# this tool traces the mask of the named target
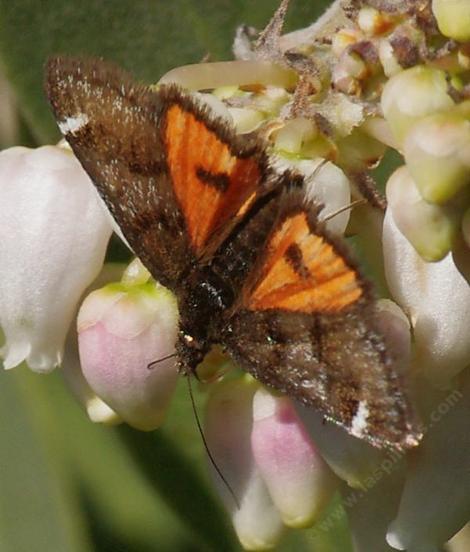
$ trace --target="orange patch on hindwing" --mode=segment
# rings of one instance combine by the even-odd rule
[[[248,298],[247,307],[252,310],[282,309],[310,313],[337,312],[357,301],[363,293],[360,281],[354,269],[348,266],[343,258],[323,236],[312,233],[309,227],[306,212],[302,211],[285,219],[275,231],[268,244],[267,253],[261,273],[262,277]]]
[[[222,228],[242,210],[246,211],[256,197],[255,192],[261,177],[257,160],[248,156],[243,157],[233,154],[228,144],[219,137],[217,132],[211,129],[193,113],[184,109],[181,105],[174,103],[166,111],[165,142],[167,149],[167,161],[176,197],[184,215],[191,243],[196,252],[200,252],[217,230]]]

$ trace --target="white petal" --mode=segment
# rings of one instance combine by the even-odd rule
[[[11,368],[26,360],[31,368],[38,371],[47,371],[60,363],[65,337],[80,296],[101,269],[111,229],[101,208],[95,188],[75,157],[63,148],[46,146],[38,149],[13,148],[0,153],[0,202],[1,206],[0,231],[0,279],[2,290],[0,297],[0,322],[7,341],[2,353],[5,357],[4,368]]]
[[[239,508],[233,513],[232,520],[238,537],[245,550],[265,550],[273,548],[279,539],[283,531],[283,527],[279,512],[275,508],[265,484],[258,471],[255,469],[249,474],[244,492],[242,502]]]
[[[365,488],[368,477],[387,457],[385,452],[373,447],[365,442],[348,434],[345,429],[324,420],[324,416],[311,408],[296,404],[296,410],[312,436],[314,441],[318,445],[322,455],[333,471],[337,475],[351,486],[357,488]]]
[[[370,476],[370,484],[366,491],[353,490],[344,485],[342,490],[343,504],[349,519],[351,534],[355,552],[390,552],[394,550],[387,544],[386,537],[387,528],[391,520],[396,515],[403,483],[404,475],[403,462],[397,462],[392,472],[380,470],[380,465]]]
[[[468,422],[470,418],[470,370],[466,370],[463,376],[461,385],[450,391],[437,393],[427,419],[427,431],[421,445],[413,451],[397,517],[391,526],[387,537],[390,544],[400,550],[419,550],[423,552],[436,549],[458,532],[470,517],[470,433],[468,429]]]
[[[319,216],[319,220],[323,220],[330,215],[334,215],[331,219],[326,222],[326,226],[328,230],[336,234],[343,234],[349,221],[350,213],[350,209],[335,215],[334,213],[347,206],[351,203],[349,181],[342,170],[331,162],[326,162],[322,159],[310,160],[288,160],[277,156],[276,161],[276,167],[281,170],[290,169],[294,169],[301,173],[306,179],[306,194],[308,198],[324,206]]]
[[[450,254],[440,262],[430,263],[423,261],[412,246],[397,228],[390,209],[386,211],[383,233],[383,246],[386,275],[390,290],[394,299],[408,314],[412,323],[417,355],[416,362],[435,383],[445,384],[468,364],[470,356],[470,287],[455,265]]]

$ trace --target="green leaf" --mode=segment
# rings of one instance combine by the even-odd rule
[[[149,485],[147,474],[138,469],[133,457],[133,453],[120,436],[120,429],[91,423],[72,398],[58,374],[53,374],[46,381],[51,403],[56,415],[59,428],[57,439],[66,455],[77,480],[78,489],[84,500],[83,506],[89,517],[94,538],[99,542],[98,550],[102,551],[102,540],[121,543],[109,549],[135,552],[156,550],[164,552],[207,550],[205,540],[200,532],[196,534],[184,517],[167,503],[167,497],[155,492],[155,488]],[[179,451],[173,451],[173,463],[170,467],[176,479],[179,468]],[[188,489],[193,488],[190,477],[184,481]],[[154,470],[159,471],[158,457],[155,457]],[[126,547],[122,543],[130,543]]]
[[[59,455],[55,455],[48,445],[50,428],[38,414],[33,403],[37,400],[30,395],[25,385],[24,376],[20,371],[8,372],[0,370],[0,433],[2,438],[0,444],[0,550],[7,552],[30,552],[34,550],[42,550],[80,552],[91,549],[83,515],[80,513],[78,501]]]
[[[200,542],[205,542],[209,549],[215,551],[223,550],[228,552],[239,548],[231,537],[227,518],[221,511],[210,491],[207,484],[198,472],[197,468],[184,456],[162,430],[151,433],[140,432],[123,425],[119,429],[121,435],[141,472],[145,474],[150,485],[165,499],[167,504],[179,515],[199,538]]]
[[[248,0],[122,0],[118,2],[87,0],[68,2],[61,0],[0,0],[0,53],[6,73],[16,91],[20,107],[38,142],[56,140],[59,135],[42,92],[43,67],[48,56],[56,54],[94,55],[117,61],[139,78],[153,83],[169,69],[179,65],[198,62],[208,53],[214,60],[231,58],[230,51],[235,29],[242,22],[262,29],[278,4],[277,0],[255,2]],[[300,0],[292,4],[287,23],[288,29],[304,26],[315,18],[329,2]]]

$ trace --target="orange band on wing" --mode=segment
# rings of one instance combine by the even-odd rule
[[[262,272],[263,276],[248,299],[246,307],[252,310],[281,309],[310,313],[319,312],[337,312],[357,301],[362,295],[363,291],[356,273],[321,235],[312,234],[310,230],[305,212],[300,212],[285,220],[276,231],[268,244],[267,255]]]
[[[225,226],[230,219],[237,215],[239,211],[246,211],[256,196],[255,191],[261,177],[258,162],[251,157],[239,158],[232,154],[227,144],[192,113],[183,109],[179,104],[173,104],[166,113],[165,137],[168,165],[173,183],[175,194],[183,212],[191,242],[196,252],[200,252],[215,232]]]

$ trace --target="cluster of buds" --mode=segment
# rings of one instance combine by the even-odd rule
[[[325,422],[320,414],[295,405],[289,398],[272,394],[214,350],[197,371],[205,389],[209,389],[204,430],[209,449],[220,473],[212,467],[214,482],[229,512],[241,543],[248,551],[274,548],[286,527],[303,528],[316,523],[339,490],[350,523],[355,550],[436,550],[468,521],[470,441],[466,421],[470,412],[469,268],[470,224],[470,10],[468,0],[404,0],[336,1],[321,19],[309,28],[282,36],[282,25],[288,2],[284,0],[271,21],[260,35],[245,27],[238,29],[234,45],[236,61],[183,66],[167,73],[158,83],[176,83],[191,90],[241,134],[255,133],[265,140],[274,168],[292,168],[305,176],[307,194],[325,206],[321,212],[330,233],[354,237],[382,287],[397,302],[381,301],[377,306],[384,334],[394,348],[402,369],[414,377],[418,407],[424,420],[422,444],[409,454],[380,451]],[[0,198],[2,207],[0,253],[0,323],[4,336],[4,368],[13,368],[24,361],[35,371],[46,372],[61,364],[67,384],[82,403],[91,420],[109,424],[124,422],[144,431],[161,427],[179,375],[173,351],[179,322],[175,297],[151,278],[138,260],[126,267],[103,265],[113,223],[90,181],[69,149],[62,144],[35,149],[17,148],[0,152]],[[391,148],[403,156],[403,164],[388,177],[385,200],[374,185],[372,171]],[[339,514],[330,511],[317,531],[330,531]],[[368,203],[350,211],[352,200]],[[458,448],[449,451],[449,435]]]

